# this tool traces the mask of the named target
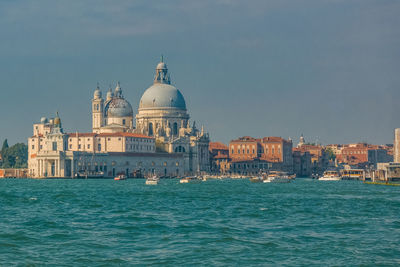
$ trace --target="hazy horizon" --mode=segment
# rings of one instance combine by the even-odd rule
[[[393,143],[394,128],[399,128],[400,101],[400,49],[400,1],[389,0],[369,1],[320,0],[296,1],[229,0],[203,1],[109,1],[64,1],[43,0],[34,2],[16,1],[0,1],[0,57],[1,105],[0,142],[7,138],[10,145],[27,140],[32,134],[32,124],[44,116],[51,117],[59,110],[65,132],[87,132],[91,130],[91,100],[98,81],[104,96],[110,84],[114,87],[119,80],[124,94],[136,113],[141,95],[152,84],[155,67],[163,54],[171,75],[172,83],[183,93],[191,119],[199,128],[203,124],[212,141],[225,142],[246,135],[255,137],[272,136],[291,137],[296,145],[302,133],[308,142],[319,142],[323,144],[365,142],[377,144]]]

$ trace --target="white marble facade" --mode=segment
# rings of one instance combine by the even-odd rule
[[[166,63],[162,60],[157,66],[153,85],[146,90],[140,100],[138,111],[135,118],[131,104],[124,97],[119,82],[114,91],[109,89],[104,100],[99,85],[95,90],[92,102],[92,133],[64,133],[61,126],[61,121],[58,115],[53,119],[42,118],[41,122],[34,125],[33,136],[28,139],[29,149],[29,172],[32,177],[73,177],[79,170],[103,171],[107,177],[120,173],[131,175],[138,172],[144,175],[156,173],[162,176],[179,176],[209,171],[209,137],[202,126],[200,131],[194,123],[190,125],[185,101],[181,92],[171,84]],[[136,122],[134,126],[134,117]]]

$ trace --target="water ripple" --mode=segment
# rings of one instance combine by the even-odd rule
[[[300,265],[315,266],[328,265],[341,266],[362,265],[369,266],[378,265],[395,266],[400,264],[400,193],[400,188],[368,185],[356,182],[325,183],[307,179],[299,179],[289,184],[253,184],[246,180],[211,180],[204,183],[182,185],[176,180],[162,180],[158,186],[153,187],[145,186],[143,180],[129,180],[121,182],[110,180],[32,180],[2,179],[0,185],[0,265],[52,265],[63,266],[156,265],[167,266],[186,265],[215,266],[238,265],[260,266],[271,265],[296,266]]]

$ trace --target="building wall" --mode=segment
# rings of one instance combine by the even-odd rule
[[[400,163],[400,128],[396,128],[395,131],[394,148],[394,162],[396,163]]]
[[[283,171],[293,172],[292,142],[284,139],[280,137],[265,137],[261,139],[258,139],[247,136],[241,138],[231,141],[229,145],[229,156],[232,161],[247,161],[259,159],[271,163],[280,163],[274,165],[280,166]]]

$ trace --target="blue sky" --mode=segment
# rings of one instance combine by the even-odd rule
[[[302,132],[308,141],[327,143],[347,143],[363,141],[380,144],[393,142],[393,129],[400,126],[400,15],[400,0],[307,0],[246,0],[159,1],[107,0],[70,0],[4,1],[0,2],[0,141],[8,137],[9,143],[24,142],[32,133],[32,123],[44,116],[52,116],[59,111],[66,131],[91,131],[90,103],[97,81],[105,93],[109,85],[120,81],[126,97],[136,110],[142,93],[152,84],[155,66],[163,53],[169,67],[172,81],[183,94],[192,118],[199,125],[203,124],[213,140],[225,142],[243,135],[292,137],[296,143]]]

